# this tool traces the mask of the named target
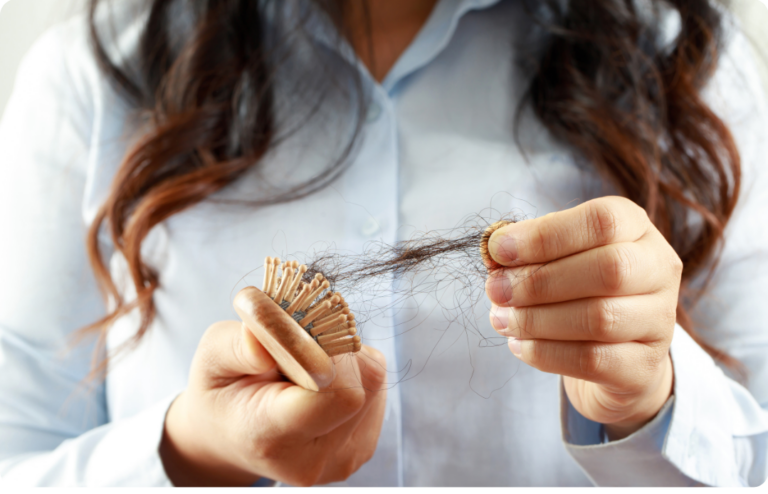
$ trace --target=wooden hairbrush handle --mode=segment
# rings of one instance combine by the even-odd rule
[[[279,371],[294,383],[306,389],[316,391],[328,387],[333,380],[335,371],[331,358],[301,326],[267,295],[257,288],[251,286],[241,290],[234,299],[234,307],[239,316],[277,363]]]

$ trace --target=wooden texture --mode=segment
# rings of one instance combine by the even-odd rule
[[[246,287],[237,294],[234,301],[234,308],[243,321],[277,362],[279,371],[296,384],[306,389],[317,391],[330,385],[334,377],[334,368],[332,360],[326,353],[299,324],[268,296],[256,287]]]

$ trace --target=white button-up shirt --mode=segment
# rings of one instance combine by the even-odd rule
[[[0,128],[0,477],[9,484],[60,485],[170,485],[158,453],[166,409],[186,383],[191,360],[203,331],[214,321],[237,318],[230,302],[239,288],[260,284],[262,258],[269,255],[304,260],[327,248],[359,254],[370,241],[399,242],[421,232],[453,228],[469,215],[513,213],[526,219],[566,208],[612,191],[602,178],[553,141],[533,118],[525,118],[520,149],[513,139],[512,121],[528,77],[514,62],[515,37],[529,21],[518,0],[440,0],[423,28],[380,85],[348,53],[336,52],[337,62],[360,71],[370,98],[360,142],[346,171],[333,184],[302,200],[256,209],[205,202],[174,216],[154,229],[144,243],[144,258],[159,273],[161,285],[154,297],[159,315],[140,344],[111,363],[106,381],[89,386],[83,382],[90,369],[93,339],[72,347],[70,335],[106,312],[88,264],[83,237],[131,140],[131,111],[97,69],[88,49],[83,18],[72,21],[47,33],[26,57]],[[726,233],[727,243],[709,291],[694,310],[706,340],[743,362],[750,374],[745,387],[726,376],[680,327],[676,328],[671,349],[675,372],[674,395],[654,420],[625,440],[606,442],[600,425],[583,418],[567,401],[558,376],[540,372],[516,360],[490,327],[483,287],[432,286],[394,304],[397,310],[377,310],[363,328],[364,342],[380,349],[387,358],[390,387],[383,429],[375,456],[345,483],[351,485],[758,485],[766,480],[768,439],[768,229],[764,227],[768,208],[768,112],[748,43],[733,30],[705,98],[730,126],[743,157],[744,191]],[[302,180],[324,167],[338,149],[340,114],[329,103],[266,157],[260,168],[220,193],[221,198],[258,197],[270,185]],[[112,351],[135,334],[137,318],[130,314],[111,328],[107,345]],[[374,293],[384,298],[409,280],[384,280]],[[125,278],[125,260],[113,253],[110,267],[117,280]],[[136,23],[119,35],[129,46]],[[471,296],[456,313],[454,295]],[[278,102],[291,91],[278,84]]]

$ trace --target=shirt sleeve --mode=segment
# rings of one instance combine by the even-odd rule
[[[730,370],[718,367],[681,327],[676,327],[670,350],[675,372],[674,395],[651,422],[625,439],[603,443],[601,425],[586,419],[575,410],[561,389],[561,413],[563,437],[567,450],[597,485],[664,485],[757,486],[764,483],[768,474],[768,305],[765,300],[768,289],[768,229],[764,228],[768,207],[768,116],[765,97],[748,41],[739,31],[733,28],[727,50],[722,54],[717,72],[703,95],[711,107],[728,124],[740,151],[742,162],[742,188],[738,205],[726,229],[721,260],[705,294],[691,311],[697,330],[707,342],[738,359],[747,371],[746,381],[739,384]]]
[[[170,485],[157,452],[171,396],[128,420],[110,423],[103,382],[88,380],[96,338],[90,337],[76,344],[72,336],[80,328],[99,319],[105,311],[86,257],[84,199],[88,185],[89,157],[100,138],[94,123],[103,103],[99,101],[101,79],[89,54],[84,23],[77,21],[53,29],[36,43],[20,67],[13,94],[0,124],[0,332],[0,479],[3,485],[55,485],[80,486],[131,485]]]

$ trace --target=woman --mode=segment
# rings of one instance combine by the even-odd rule
[[[768,436],[765,304],[766,235],[758,226],[768,202],[764,169],[766,108],[745,40],[708,1],[643,2],[542,2],[479,0],[332,2],[156,1],[120,3],[110,8],[92,0],[89,36],[82,18],[50,32],[28,55],[0,130],[3,232],[3,301],[0,316],[0,471],[7,483],[78,485],[310,485],[344,481],[353,485],[757,485],[765,481]],[[332,247],[359,253],[370,238],[394,243],[420,230],[450,228],[467,215],[489,208],[530,218],[493,234],[490,253],[505,269],[492,273],[486,286],[488,302],[451,321],[444,311],[455,291],[437,290],[367,322],[361,355],[341,360],[333,391],[313,394],[277,378],[272,359],[232,313],[229,294],[257,280],[245,276],[263,257]],[[483,348],[472,326],[509,338],[509,347]],[[86,335],[78,346],[63,352],[74,334]],[[367,292],[385,294],[396,278]]]

